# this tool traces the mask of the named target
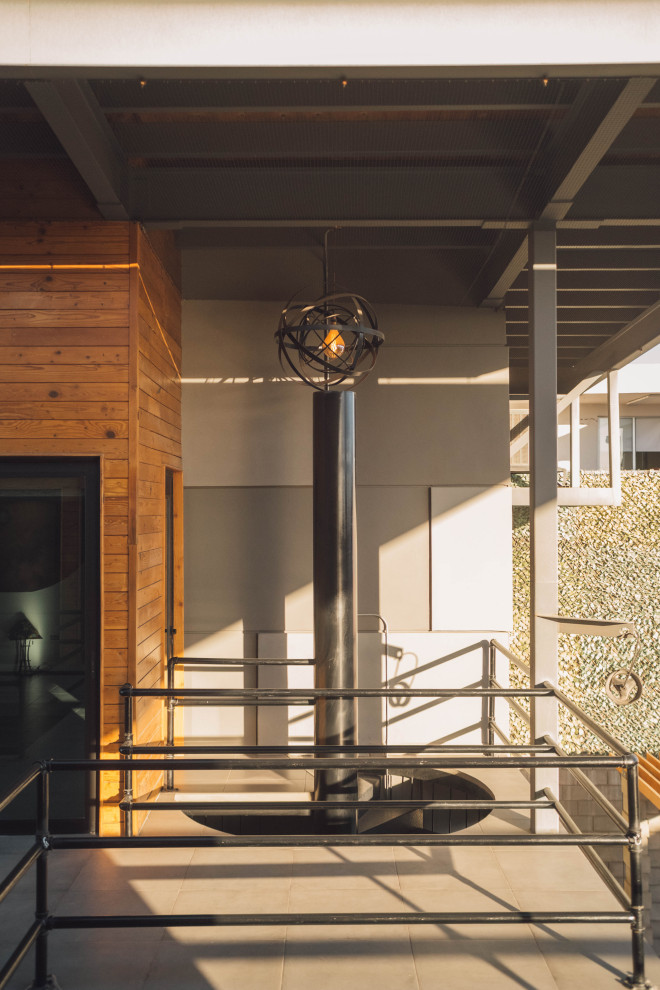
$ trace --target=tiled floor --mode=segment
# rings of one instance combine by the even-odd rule
[[[51,967],[63,990],[311,990],[436,990],[454,988],[505,990],[617,990],[630,967],[630,937],[627,925],[530,926],[530,924],[437,926],[415,925],[334,927],[164,928],[56,932],[51,935]],[[615,909],[619,907],[577,849],[525,849],[487,846],[476,848],[388,847],[233,849],[58,851],[51,854],[51,910],[55,913],[221,913],[458,910],[554,909]],[[28,876],[0,907],[0,959],[4,959],[30,922],[33,908],[33,879]],[[205,833],[180,812],[170,810],[150,816],[146,832]],[[522,813],[493,814],[471,830],[485,834],[516,831],[528,825]],[[498,796],[525,797],[526,782],[514,772],[492,771],[487,782]],[[30,985],[33,965],[28,957],[8,986],[13,990]],[[4,875],[21,840],[4,838],[0,869]],[[264,780],[262,784],[285,790],[300,790],[301,780]],[[660,987],[660,961],[649,951],[648,976]],[[246,785],[243,775],[225,781],[228,791]]]

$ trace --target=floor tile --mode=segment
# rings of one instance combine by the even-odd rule
[[[62,990],[131,990],[142,990],[150,967],[159,948],[159,943],[152,941],[137,942],[123,939],[116,934],[111,942],[95,939],[95,933],[87,931],[85,939],[76,944],[75,953],[71,949],[71,944],[59,938],[63,933],[59,932],[49,935],[49,972],[54,974]],[[31,985],[34,978],[34,949],[16,971],[6,990],[22,990]]]
[[[577,847],[545,847],[541,846],[513,847],[501,847],[494,847],[494,855],[504,874],[508,883],[514,891],[523,890],[601,890],[603,886],[602,882],[595,871]]]
[[[174,907],[174,914],[272,914],[286,913],[288,909],[289,897],[288,891],[265,888],[232,888],[225,891],[219,885],[214,891],[184,890],[177,896]],[[201,926],[168,928],[168,937],[184,942],[209,941],[211,932],[215,940],[224,942],[237,938],[244,941],[262,941],[283,940],[286,934],[286,926],[251,926],[212,928]]]
[[[533,939],[518,941],[477,940],[472,939],[464,941],[438,941],[433,943],[413,941],[413,953],[421,990],[438,990],[438,987],[497,990],[557,990],[557,986],[546,962]],[[583,985],[577,982],[574,987]]]
[[[92,890],[86,889],[72,889],[63,894],[56,908],[56,913],[62,915],[148,915],[172,913],[180,888],[180,882],[160,881],[144,881],[135,887],[128,885],[121,889]],[[100,941],[118,939],[129,941],[156,941],[162,938],[164,932],[163,928],[148,928],[137,926],[112,929],[94,930],[94,938]],[[69,941],[79,942],[89,938],[89,931],[72,929],[56,933]]]
[[[417,909],[417,902],[401,892],[376,885],[357,889],[327,888],[318,884],[315,888],[292,887],[289,905],[289,912],[302,914],[313,913],[414,913]],[[350,926],[302,926],[291,925],[287,930],[287,939],[291,941],[315,941],[320,942],[332,940],[373,939],[377,941],[402,939],[407,942],[409,938],[408,925],[369,925],[358,924]]]
[[[182,886],[183,891],[209,891],[234,889],[238,887],[247,890],[254,888],[288,891],[291,885],[292,869],[292,850],[284,848],[242,848],[198,849],[186,871]]]
[[[502,889],[509,886],[507,879],[494,856],[490,847],[465,847],[457,848],[421,846],[395,848],[395,856],[401,889],[439,888],[460,890],[466,888],[482,891],[492,888]]]
[[[392,847],[386,846],[360,847],[347,847],[303,847],[294,849],[293,860],[293,875],[292,888],[300,888],[347,889],[371,887],[375,884],[383,885],[390,889],[399,889],[399,881],[396,864]]]
[[[211,941],[189,944],[167,941],[160,945],[142,990],[279,990],[282,979],[284,948],[284,941],[250,941],[248,945],[242,940],[239,933],[235,945]]]
[[[420,990],[409,942],[381,940],[353,940],[311,943],[299,941],[288,941],[286,946],[282,989],[287,990],[309,990],[311,985],[316,990],[365,990],[373,988],[380,990]]]
[[[509,888],[480,891],[466,887],[459,890],[420,889],[406,892],[410,900],[416,904],[419,911],[438,912],[450,911],[475,913],[492,912],[506,912],[519,910],[518,901]],[[524,923],[467,923],[463,924],[452,923],[436,925],[410,925],[410,938],[417,943],[452,939],[461,940],[472,939],[478,941],[495,939],[502,941],[528,939],[533,939],[534,935],[531,927]]]

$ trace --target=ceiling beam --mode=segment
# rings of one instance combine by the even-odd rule
[[[127,208],[128,172],[122,151],[88,84],[84,80],[63,79],[59,80],[25,82],[26,88],[91,192],[103,217],[110,220],[124,220],[130,218]]]
[[[229,219],[188,219],[144,220],[143,227],[150,229],[221,228],[314,228],[325,229],[329,227],[343,228],[378,227],[406,228],[439,227],[453,228],[469,227],[496,230],[527,230],[534,218],[519,220],[471,218],[390,218],[386,219],[360,218],[326,219],[319,217],[308,219]],[[660,227],[660,216],[653,218],[636,218],[618,219],[604,218],[600,220],[565,220],[557,223],[557,229],[596,230],[606,227]]]
[[[576,102],[575,113],[567,117],[556,138],[556,157],[554,171],[560,168],[564,175],[554,188],[538,218],[553,221],[564,220],[572,206],[576,195],[655,84],[656,80],[652,78],[635,78],[629,80],[615,99],[586,143],[567,167],[566,160],[566,139],[569,134],[579,137],[593,113],[591,97],[592,89],[589,83],[585,83],[582,97]],[[482,300],[482,305],[497,308],[501,307],[506,292],[511,286],[527,263],[528,253],[526,236],[508,260]]]

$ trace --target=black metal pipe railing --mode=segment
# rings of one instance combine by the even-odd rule
[[[400,809],[407,810],[523,810],[554,807],[552,801],[534,800],[527,801],[469,800],[464,801],[441,799],[436,800],[408,799],[343,800],[330,803],[318,800],[276,800],[252,801],[224,800],[220,797],[211,801],[177,801],[175,807],[177,811],[194,812],[208,811],[211,806],[220,811],[245,812],[311,810],[330,808],[349,810]],[[165,802],[133,801],[129,806],[120,801],[120,809],[172,811],[172,803]]]
[[[205,658],[183,657],[171,657],[169,663],[173,666],[205,666],[222,668],[231,666],[250,665],[312,666],[315,660],[311,658],[304,659],[260,658]]]
[[[387,759],[338,755],[334,758],[320,757],[266,757],[247,760],[231,757],[207,760],[188,759],[179,761],[177,765],[181,769],[194,770],[249,770],[326,769],[340,766],[344,767],[382,770],[388,766],[397,769],[416,767],[425,767],[433,769],[479,769],[490,768],[525,769],[531,767],[627,767],[637,764],[637,758],[633,753],[619,756],[606,756],[595,754],[558,756],[548,755],[498,756],[488,756],[487,760],[474,756],[430,756]],[[129,761],[133,770],[166,770],[169,765],[169,760],[144,758],[135,760],[103,759],[101,769],[111,771],[125,771]],[[91,771],[99,769],[99,761],[89,760],[48,760],[46,766],[53,771]],[[350,753],[351,747],[346,746],[345,753]],[[290,752],[297,752],[294,745]]]
[[[36,780],[41,776],[41,767],[38,765],[18,780],[3,796],[0,800],[0,813],[6,809],[12,802]]]
[[[318,755],[346,752],[346,747],[338,745],[314,745],[310,744],[249,746],[231,745],[186,744],[177,746],[163,745],[147,745],[119,746],[120,755],[179,755],[195,754],[220,755],[224,754],[257,755],[294,753],[298,755]],[[376,754],[381,753],[408,753],[415,754],[451,751],[457,754],[494,752],[501,753],[509,751],[516,754],[552,752],[553,746],[548,743],[526,746],[510,745],[451,744],[425,744],[418,746],[406,744],[398,745],[368,744],[357,744],[350,747],[350,753]]]
[[[230,835],[219,833],[215,835],[101,837],[86,835],[74,836],[52,835],[49,841],[50,848],[86,849],[101,848],[221,848],[280,847],[389,846],[426,846],[441,847],[540,846],[571,847],[587,845],[629,846],[629,837],[611,833],[582,833],[578,835],[559,833],[522,833],[486,834],[394,833],[263,835]]]
[[[35,842],[11,871],[7,875],[0,884],[0,904],[16,885],[25,875],[31,867],[44,852],[43,844],[36,840]]]
[[[16,947],[0,970],[0,990],[5,987],[29,951],[38,939],[42,932],[43,928],[43,924],[40,920],[35,920],[21,939]],[[38,985],[35,978],[35,986]]]
[[[306,689],[272,688],[241,689],[163,688],[137,688],[128,684],[123,686],[119,692],[122,697],[131,696],[137,698],[148,697],[186,699],[205,698],[255,700],[260,704],[262,699],[274,699],[281,700],[282,704],[289,704],[295,699],[344,698],[452,698],[460,697],[485,698],[489,696],[500,697],[551,697],[555,692],[553,686],[547,681],[544,686],[536,688],[466,688],[460,689],[444,688],[417,689],[409,688]]]
[[[534,924],[628,922],[631,926],[633,971],[631,986],[639,990],[646,986],[644,974],[644,912],[642,896],[642,853],[637,757],[549,682],[536,689],[502,689],[495,677],[495,651],[509,652],[492,640],[489,659],[488,688],[442,689],[266,690],[264,698],[256,691],[138,689],[126,684],[120,692],[124,701],[125,733],[118,760],[46,760],[0,798],[1,811],[36,780],[38,800],[34,843],[0,885],[0,902],[36,864],[36,919],[0,971],[1,990],[32,946],[36,945],[34,986],[48,986],[48,933],[57,929],[186,926],[425,924],[529,923]],[[623,907],[623,911],[457,912],[226,915],[52,916],[48,906],[48,857],[59,849],[178,848],[409,846],[431,847],[580,847]],[[154,803],[133,800],[134,773],[144,770],[172,770],[175,755],[177,770],[241,769],[305,769],[408,770],[414,767],[461,769],[563,767],[569,770],[604,810],[617,829],[613,832],[583,833],[563,805],[548,788],[542,798],[527,801],[415,799],[331,801],[333,810],[357,811],[378,808],[446,810],[555,809],[567,832],[486,834],[474,833],[243,835],[133,836],[132,812],[154,809]],[[173,736],[168,746],[135,746],[133,736],[134,698],[161,697],[174,705],[187,702],[202,703],[210,694],[212,703],[313,703],[318,697],[478,697],[487,701],[488,739],[486,745],[392,745],[239,747],[174,747]],[[123,775],[125,836],[118,837],[49,834],[49,787],[51,774],[65,771],[96,772],[120,770]],[[513,745],[496,722],[495,699],[502,696],[516,710],[518,697],[555,697],[577,716],[615,755],[565,753],[548,737],[541,744]],[[628,820],[622,816],[582,771],[595,767],[616,767],[627,771]],[[317,806],[308,800],[221,801],[176,803],[176,808],[195,811],[212,807],[225,812],[307,810]],[[630,898],[595,851],[600,846],[620,846],[628,849],[630,869]],[[198,759],[187,754],[212,754],[210,759]],[[505,745],[495,744],[496,735]]]
[[[124,927],[198,927],[297,926],[320,925],[329,926],[362,925],[411,925],[481,924],[488,923],[515,924],[526,923],[545,925],[561,923],[595,923],[632,922],[631,911],[563,912],[537,911],[485,912],[426,912],[418,914],[412,912],[344,913],[269,914],[149,915],[53,916],[48,923],[52,929],[106,929]]]

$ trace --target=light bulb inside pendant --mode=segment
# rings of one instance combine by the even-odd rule
[[[345,343],[343,338],[336,328],[331,328],[324,338],[321,350],[323,355],[330,360],[337,360],[343,355],[345,348]]]

